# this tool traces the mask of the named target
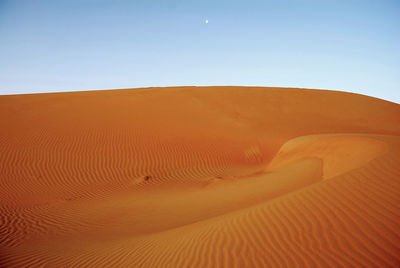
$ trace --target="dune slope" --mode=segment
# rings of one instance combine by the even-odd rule
[[[283,88],[214,87],[184,87],[180,88],[158,88],[5,96],[0,96],[0,266],[9,267],[127,267],[311,267],[315,266],[330,267],[400,267],[400,105],[365,96],[341,92]]]

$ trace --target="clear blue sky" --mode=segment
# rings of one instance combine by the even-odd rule
[[[12,0],[8,1],[0,0],[0,94],[7,94],[137,87],[188,85],[232,85],[300,87],[343,90],[374,96],[400,103],[400,0],[336,0],[300,1],[244,0],[240,1],[196,0],[145,0],[139,1],[109,0],[28,1]]]

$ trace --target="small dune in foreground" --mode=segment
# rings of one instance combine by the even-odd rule
[[[0,267],[400,267],[400,105],[366,96],[342,92],[286,88],[238,87],[177,87],[0,96]]]

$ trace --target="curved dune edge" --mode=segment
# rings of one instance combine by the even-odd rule
[[[285,168],[288,165],[299,160],[314,157],[322,160],[323,164],[323,178],[328,179],[364,165],[375,158],[387,152],[387,144],[381,141],[367,136],[362,136],[355,134],[335,134],[333,135],[325,134],[323,135],[315,135],[299,137],[288,141],[282,146],[277,154],[268,165],[265,170],[270,172]]]
[[[224,87],[196,88],[175,88],[10,96],[0,96],[0,231],[0,267],[11,267],[252,267],[399,267],[400,245],[400,106],[364,96],[338,92],[292,89]]]

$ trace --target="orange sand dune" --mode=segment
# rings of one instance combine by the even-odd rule
[[[0,267],[279,267],[400,267],[400,105],[365,96],[341,92],[286,88],[210,87],[178,87],[4,96],[0,97]]]

